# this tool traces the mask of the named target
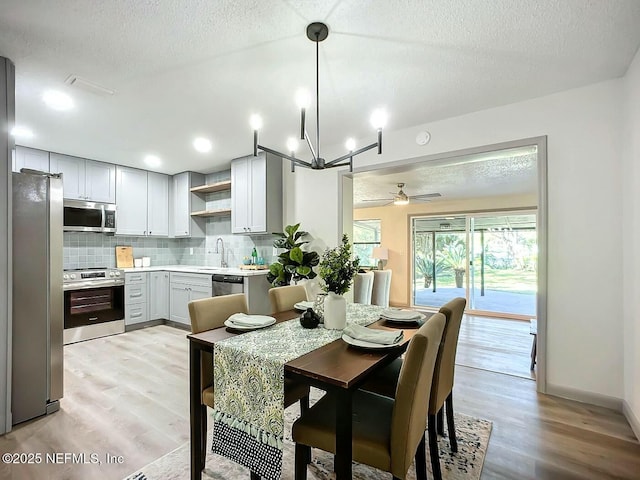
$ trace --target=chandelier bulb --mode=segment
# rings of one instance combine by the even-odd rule
[[[371,124],[376,130],[381,130],[386,126],[387,120],[387,114],[385,110],[381,108],[377,108],[379,109],[374,110],[370,118]]]
[[[356,144],[355,139],[351,138],[348,138],[345,143],[345,146],[348,151],[354,151],[356,147]]]
[[[289,137],[286,143],[287,150],[292,153],[296,152],[298,148],[299,144],[296,138],[292,137]]]
[[[310,107],[311,101],[311,96],[308,90],[303,88],[299,88],[296,93],[296,102],[299,108],[306,109]]]
[[[259,130],[262,128],[263,124],[262,118],[257,114],[252,114],[250,118],[250,122],[251,128],[255,131]]]

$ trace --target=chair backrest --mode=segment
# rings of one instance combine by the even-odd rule
[[[413,460],[418,445],[423,437],[427,424],[427,413],[430,391],[435,364],[445,324],[444,314],[436,313],[418,330],[411,340],[403,361],[399,376],[392,416],[390,450],[391,448],[391,472],[395,477],[404,478]]]
[[[271,309],[272,313],[276,313],[294,309],[294,305],[299,302],[307,300],[307,294],[304,286],[300,285],[288,285],[290,286],[276,287],[269,289],[269,297],[271,305]]]
[[[248,313],[248,308],[245,295],[243,294],[236,294],[205,298],[193,301],[188,304],[192,333],[197,333],[221,327],[228,318],[235,313]],[[212,354],[208,352],[201,352],[201,391],[213,383],[213,361]]]
[[[387,307],[389,306],[389,301],[392,270],[373,270],[374,276],[371,304]]]
[[[441,307],[439,311],[446,317],[446,323],[436,363],[431,391],[429,410],[429,414],[436,414],[444,404],[446,399],[451,392],[454,384],[455,360],[460,328],[463,315],[466,304],[466,299],[459,297],[450,301]]]
[[[354,303],[367,304],[371,304],[372,291],[373,289],[374,275],[373,271],[363,273],[357,273],[354,279]]]
[[[245,294],[238,294],[226,295],[201,299],[193,301],[188,304],[192,333],[196,333],[221,327],[225,321],[234,313],[248,313],[248,308]]]

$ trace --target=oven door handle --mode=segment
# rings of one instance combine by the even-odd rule
[[[85,283],[81,283],[68,285],[63,285],[63,291],[69,291],[89,289],[103,288],[114,287],[124,287],[124,280],[118,281],[109,280],[101,283],[94,281]]]

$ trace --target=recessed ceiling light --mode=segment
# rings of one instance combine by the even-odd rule
[[[31,138],[35,135],[34,134],[32,130],[26,127],[22,126],[16,126],[11,130],[11,134],[16,138],[20,138],[27,139]]]
[[[72,109],[74,105],[73,99],[68,95],[62,92],[54,90],[45,91],[42,97],[43,101],[51,108],[57,110],[63,111]]]
[[[152,168],[159,167],[162,163],[161,159],[158,156],[154,155],[147,155],[144,160],[147,165]]]
[[[198,152],[205,153],[210,152],[212,148],[212,144],[211,141],[206,138],[202,137],[196,137],[193,142],[193,146]]]

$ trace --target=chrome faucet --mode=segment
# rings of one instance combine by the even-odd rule
[[[224,251],[224,242],[222,238],[218,237],[216,241],[216,253],[221,253],[221,263],[220,264],[222,268],[226,268],[227,267],[227,263],[225,262]],[[218,245],[219,241],[221,245],[221,252],[218,249]]]

